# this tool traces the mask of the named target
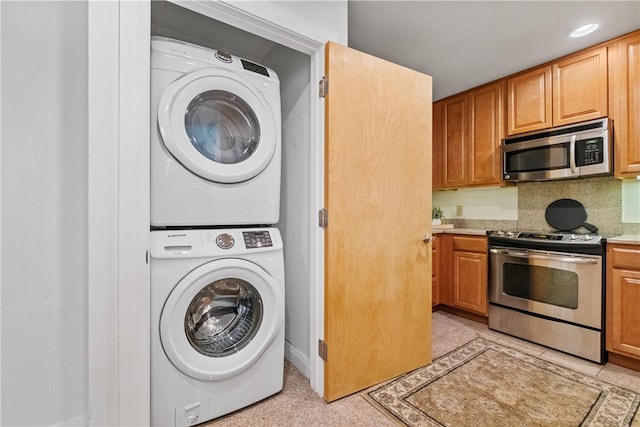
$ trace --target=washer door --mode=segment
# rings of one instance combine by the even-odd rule
[[[266,99],[249,81],[224,69],[204,69],[186,74],[169,85],[161,96],[158,114],[158,124],[162,139],[168,151],[188,170],[206,180],[222,183],[235,183],[248,180],[258,175],[271,161],[278,144],[277,129],[273,113]]]
[[[202,380],[223,380],[237,375],[251,366],[264,352],[278,334],[283,324],[284,298],[276,281],[260,267],[248,261],[239,259],[221,259],[202,265],[185,276],[173,289],[164,305],[160,318],[160,338],[165,353],[175,367],[188,376]]]

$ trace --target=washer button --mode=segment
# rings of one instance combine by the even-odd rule
[[[234,238],[229,234],[225,233],[217,236],[216,241],[217,245],[221,248],[224,249],[228,249],[232,247],[233,247],[234,243],[235,243]]]
[[[231,63],[232,61],[232,56],[228,53],[224,51],[218,51],[215,53],[215,57],[222,62],[227,63]]]

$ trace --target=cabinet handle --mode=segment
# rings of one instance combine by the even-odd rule
[[[422,237],[423,242],[428,243],[432,242],[433,241],[433,237],[432,237],[431,233],[427,233]]]

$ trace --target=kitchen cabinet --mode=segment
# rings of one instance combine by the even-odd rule
[[[614,42],[609,49],[610,83],[610,115],[614,122],[615,147],[614,154],[615,176],[619,178],[640,176],[640,123],[639,119],[640,115],[640,32],[635,34],[625,37]]]
[[[488,291],[488,269],[487,240],[485,236],[475,236],[447,233],[439,237],[439,252],[440,264],[438,273],[439,297],[439,304],[445,306],[460,310],[464,313],[469,313],[486,317],[488,313],[487,295]]]
[[[632,245],[610,244],[607,247],[606,297],[606,347],[610,354],[610,361],[635,369],[640,370],[640,311],[638,307],[640,303],[640,246]]]
[[[510,135],[574,123],[608,116],[608,68],[607,46],[601,46],[596,48],[588,49],[561,59],[555,62],[515,76],[507,79],[507,131]]]
[[[437,102],[433,104],[432,117],[432,190],[438,190],[443,189],[443,158],[442,154],[443,146],[443,102]]]
[[[459,308],[485,315],[488,315],[487,294],[487,271],[488,267],[487,240],[483,237],[459,236],[454,236],[453,241],[453,306]]]
[[[504,82],[496,82],[435,103],[433,110],[433,152],[434,165],[433,189],[449,189],[465,187],[494,185],[501,184],[500,149],[501,140],[504,136]],[[439,165],[434,164],[440,158]]]
[[[440,305],[439,278],[439,264],[440,260],[439,253],[439,248],[440,238],[436,235],[434,235],[432,241],[432,260],[431,264],[432,266],[432,306]]]

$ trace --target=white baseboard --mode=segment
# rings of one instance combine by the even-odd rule
[[[305,377],[309,378],[309,357],[305,355],[299,350],[286,340],[285,343],[285,358],[291,362]]]

